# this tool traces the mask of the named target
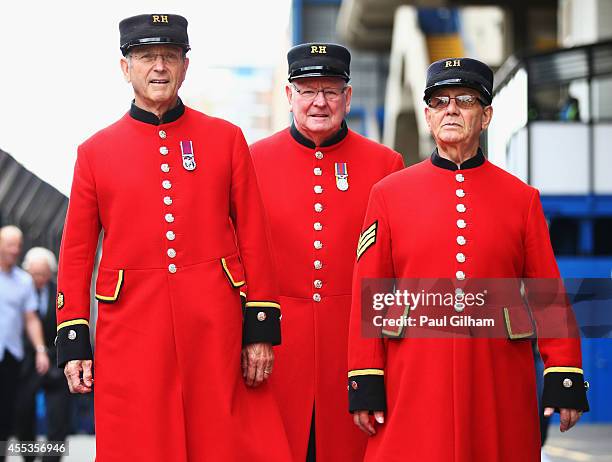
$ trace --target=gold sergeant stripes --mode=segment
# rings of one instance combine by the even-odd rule
[[[377,225],[377,221],[376,221],[361,233],[358,243],[357,250],[357,260],[359,260],[363,253],[376,242]]]

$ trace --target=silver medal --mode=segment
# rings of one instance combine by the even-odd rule
[[[192,171],[196,169],[196,164],[193,149],[193,145],[191,139],[186,141],[181,141],[180,143],[181,147],[183,167],[188,171]]]

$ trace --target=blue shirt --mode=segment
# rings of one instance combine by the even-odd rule
[[[25,311],[36,311],[38,304],[37,295],[35,289],[34,283],[30,275],[20,268],[15,266],[7,272],[0,270],[0,361],[4,360],[5,349],[9,351],[15,358],[19,360],[23,359],[24,353],[24,348],[22,338],[24,326]]]

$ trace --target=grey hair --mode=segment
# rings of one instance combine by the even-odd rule
[[[56,273],[58,267],[57,260],[53,252],[46,248],[42,247],[32,247],[25,255],[22,267],[24,270],[28,271],[34,261],[45,261],[52,273]]]
[[[3,235],[12,234],[17,236],[21,239],[23,239],[23,233],[20,228],[14,225],[7,225],[0,228],[0,238],[1,240]]]

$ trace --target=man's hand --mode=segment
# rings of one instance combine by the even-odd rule
[[[580,418],[582,414],[582,412],[575,409],[560,408],[560,431],[565,432],[572,428],[576,424]],[[554,412],[554,408],[550,407],[546,407],[544,411],[544,417],[550,417]]]
[[[64,368],[64,373],[67,379],[70,392],[83,394],[91,392],[93,384],[92,369],[93,360],[73,360],[68,362],[67,362]],[[80,376],[82,371],[82,379]]]
[[[243,377],[247,386],[252,387],[256,387],[269,377],[273,369],[274,359],[274,355],[271,343],[254,343],[245,346],[242,351],[241,360]]]
[[[370,436],[376,435],[376,431],[372,421],[372,419],[367,410],[361,410],[353,413],[353,418],[355,425],[359,427],[363,431]],[[374,411],[373,419],[379,424],[384,424],[384,411]]]
[[[45,375],[49,369],[50,365],[49,358],[45,350],[37,351],[36,355],[35,360],[36,369],[39,375]]]

